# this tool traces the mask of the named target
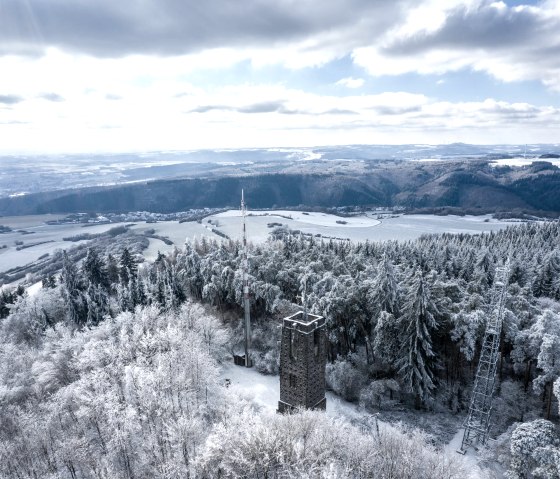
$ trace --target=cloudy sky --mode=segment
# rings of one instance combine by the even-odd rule
[[[0,153],[125,151],[327,145],[361,143],[560,143],[560,0],[513,0],[493,2],[481,0],[0,0]]]

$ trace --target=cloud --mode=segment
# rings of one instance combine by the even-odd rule
[[[235,110],[241,113],[265,113],[280,112],[285,109],[284,102],[280,101],[267,101],[253,104],[238,108]]]
[[[298,90],[250,85],[223,88],[201,97],[163,98],[124,97],[120,102],[111,102],[100,96],[93,98],[85,97],[81,103],[63,102],[56,110],[40,101],[27,101],[13,110],[1,112],[2,151],[17,151],[60,152],[62,144],[65,151],[116,151],[177,150],[205,148],[231,148],[272,147],[280,145],[301,146],[347,144],[390,143],[442,143],[465,140],[474,143],[516,143],[555,142],[560,128],[560,108],[523,103],[499,101],[491,98],[474,102],[448,102],[405,92],[390,92],[374,95],[368,94],[340,97],[310,93]],[[18,123],[30,118],[34,121],[28,125]],[[108,122],[107,110],[112,113]]]
[[[0,102],[1,104],[10,105],[16,104],[21,102],[25,99],[20,96],[11,94],[0,94]]]
[[[515,124],[529,131],[535,128],[545,128],[549,133],[560,126],[560,109],[547,106],[539,106],[527,103],[499,101],[491,98],[481,101],[448,102],[442,101],[419,94],[404,92],[389,92],[341,97],[315,94],[293,89],[259,87],[252,84],[215,92],[221,102],[213,104],[205,103],[190,108],[189,113],[206,113],[205,117],[198,120],[209,123],[219,121],[221,125],[233,125],[237,128],[245,128],[256,131],[271,130],[293,130],[340,129],[341,131],[372,128],[409,130],[414,129],[420,131],[424,128],[445,131],[456,129],[468,129],[473,131],[482,130],[495,131]],[[267,101],[246,102],[242,100],[267,96]],[[515,141],[515,135],[510,132],[499,138],[502,142],[508,134],[511,142]],[[287,113],[291,113],[290,118],[285,117]],[[196,98],[189,99],[194,102]]]
[[[410,106],[400,106],[400,107],[385,105],[374,107],[374,110],[381,115],[401,115],[409,113],[419,112],[423,109],[420,105]]]
[[[355,44],[365,35],[371,39],[390,27],[404,13],[404,7],[412,0],[396,0],[389,3],[381,0],[349,0],[345,2],[319,2],[312,0],[277,0],[273,2],[258,0],[244,0],[242,4],[228,0],[165,0],[145,0],[141,2],[116,2],[112,0],[72,0],[3,0],[0,22],[0,42],[5,52],[40,52],[46,46],[103,57],[115,57],[136,54],[177,55],[227,46],[237,48],[275,48],[299,42],[307,50],[336,50],[335,44],[344,44],[346,48]]]
[[[390,32],[377,44],[358,48],[353,51],[353,60],[374,76],[389,75],[399,75],[412,72],[424,74],[439,74],[466,69],[484,72],[502,81],[536,80],[553,89],[560,90],[560,9],[555,2],[544,2],[536,6],[522,6],[510,7],[502,2],[491,2],[484,0],[474,0],[441,4],[433,0],[431,10],[425,4],[420,11],[424,16],[419,19],[419,12],[413,10],[404,24]],[[439,18],[437,22],[426,27],[420,20],[429,17]]]
[[[363,86],[365,81],[361,78],[346,77],[336,82],[336,85],[339,85],[344,86],[348,88],[354,89],[359,88]]]
[[[202,105],[192,109],[187,113],[205,113],[217,110],[231,110],[231,107],[230,107],[223,105]]]
[[[242,0],[165,0],[119,1],[109,0],[0,0],[0,73],[0,94],[1,148],[32,144],[47,151],[72,143],[81,151],[104,149],[173,148],[285,145],[389,141],[377,132],[391,132],[392,142],[463,141],[555,141],[560,124],[559,115],[554,94],[540,89],[530,93],[531,103],[521,101],[524,88],[539,88],[535,81],[560,92],[560,3],[556,0],[534,2],[533,6],[512,6],[487,0],[350,0],[343,2],[332,0]],[[462,91],[462,82],[484,75],[460,76],[465,71],[482,72],[504,82],[531,81],[483,101],[468,101],[497,95],[494,80],[486,78]],[[393,84],[391,79],[376,77],[408,75]],[[439,76],[415,82],[418,74]],[[492,95],[483,88],[492,84]],[[517,99],[507,101],[513,91]],[[422,94],[424,86],[432,96]]]
[[[54,93],[44,93],[39,96],[40,98],[53,102],[60,102],[64,101],[64,99],[61,95]]]
[[[190,113],[206,113],[214,111],[228,111],[246,114],[276,113],[285,114],[306,114],[310,113],[302,110],[289,109],[282,100],[277,100],[275,101],[266,101],[244,105],[239,106],[229,105],[202,105],[189,110]]]
[[[318,1],[314,0],[279,0],[272,2],[260,0],[244,0],[242,8],[229,0],[165,0],[144,0],[140,2],[116,2],[112,0],[3,0],[0,21],[0,55],[45,55],[52,47],[62,52],[84,54],[99,58],[184,56],[186,69],[207,68],[220,70],[248,59],[253,66],[282,65],[291,69],[324,65],[334,60],[349,57],[373,76],[398,75],[409,73],[438,74],[466,69],[485,72],[502,81],[538,80],[551,89],[560,90],[560,6],[556,0],[538,2],[534,5],[509,6],[500,1],[480,0],[397,0],[390,2],[379,0]],[[337,84],[358,89],[363,79],[350,77],[341,78]]]
[[[335,115],[358,115],[357,111],[347,109],[335,108],[331,108],[333,109],[326,110],[322,113],[324,114]]]

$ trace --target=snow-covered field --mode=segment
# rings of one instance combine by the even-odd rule
[[[487,231],[494,231],[504,228],[511,223],[493,219],[491,215],[469,216],[401,215],[378,219],[378,214],[374,213],[353,217],[343,217],[322,213],[279,210],[251,212],[247,219],[247,233],[250,240],[255,243],[264,241],[274,228],[267,226],[272,223],[278,223],[293,229],[327,238],[331,237],[349,239],[355,241],[413,240],[425,234],[449,232],[450,233],[468,233],[475,234]],[[225,212],[207,217],[218,229],[234,239],[241,239],[242,219],[239,210],[230,210]]]
[[[173,245],[169,245],[158,239],[150,238],[148,247],[144,252],[144,256],[147,261],[153,261],[157,257],[158,251],[165,254],[173,250],[173,247],[182,248],[187,238],[193,239],[205,236],[209,238],[219,239],[220,237],[211,232],[211,225],[194,222],[189,222],[179,223],[176,221],[163,221],[156,223],[139,223],[131,228],[132,230],[142,234],[147,231],[154,229],[155,235],[167,238],[173,242]]]
[[[353,217],[341,217],[324,213],[281,210],[269,211],[252,211],[247,218],[247,232],[249,240],[255,244],[266,241],[271,231],[279,224],[284,225],[291,229],[327,238],[340,238],[360,241],[411,240],[428,233],[475,233],[498,230],[512,223],[496,220],[488,216],[462,216],[404,215],[379,219],[376,212]],[[62,238],[87,233],[94,234],[103,232],[121,224],[106,224],[84,227],[80,224],[46,225],[46,221],[61,218],[55,215],[38,215],[36,216],[6,217],[0,218],[0,224],[11,227],[13,231],[0,235],[0,247],[5,244],[7,248],[0,248],[0,272],[36,261],[42,255],[51,254],[58,249],[67,249],[82,242],[66,242]],[[158,239],[150,238],[150,243],[144,254],[148,262],[156,258],[158,252],[167,253],[175,247],[181,248],[187,239],[206,237],[220,239],[211,229],[216,229],[233,239],[240,239],[242,232],[242,217],[237,209],[206,217],[201,223],[191,222],[164,221],[156,223],[139,223],[131,228],[141,234],[153,229],[155,235],[166,237],[174,243],[170,246]],[[22,242],[30,247],[18,250],[16,242]]]
[[[88,233],[92,235],[105,232],[112,228],[126,224],[124,223],[101,224],[85,227],[81,224],[47,225],[46,221],[59,219],[64,216],[47,215],[8,217],[0,217],[0,224],[12,228],[11,232],[0,234],[0,273],[35,261],[45,254],[51,254],[58,249],[68,249],[87,241],[64,241],[63,238]],[[186,238],[192,238],[205,236],[220,239],[211,230],[211,225],[194,222],[179,223],[175,221],[167,221],[151,224],[141,222],[130,228],[141,234],[148,230],[155,230],[155,235],[166,237],[174,243],[169,246],[159,239],[149,238],[150,243],[144,254],[148,261],[154,260],[157,256],[158,251],[165,253],[171,251],[176,245],[179,249],[184,245]],[[22,249],[17,248],[22,246],[29,246]],[[4,244],[7,248],[1,248]]]
[[[515,167],[526,166],[530,165],[536,161],[544,161],[549,162],[556,166],[560,166],[560,159],[554,158],[548,158],[542,159],[531,157],[533,158],[519,157],[512,158],[500,159],[490,162],[491,166],[511,166]]]
[[[294,221],[312,225],[331,227],[344,226],[345,228],[352,227],[371,227],[379,224],[380,220],[375,220],[370,216],[364,215],[348,217],[341,217],[331,214],[316,212],[308,212],[284,210],[272,210],[268,211],[255,211],[247,212],[250,218],[262,216],[269,218],[277,217],[281,219],[289,219]],[[242,213],[238,210],[229,210],[212,216],[212,218],[240,218]]]
[[[85,228],[78,224],[49,225],[44,222],[58,219],[63,216],[49,215],[39,215],[37,216],[5,217],[0,218],[0,224],[12,228],[11,232],[0,234],[0,247],[4,245],[7,247],[0,249],[0,271],[4,271],[36,261],[40,257],[45,254],[51,254],[58,249],[67,249],[82,242],[74,242],[64,241],[63,238],[85,233],[94,234],[103,232],[119,225],[113,224],[97,225]],[[30,246],[18,250],[18,246]]]

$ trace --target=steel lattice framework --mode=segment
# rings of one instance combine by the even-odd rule
[[[509,261],[504,266],[497,269],[489,312],[489,318],[487,323],[477,370],[475,377],[471,399],[462,442],[459,452],[464,454],[469,446],[473,446],[477,444],[485,444],[488,438],[490,417],[492,408],[492,403],[499,353],[500,340],[507,292],[507,285],[509,277]]]

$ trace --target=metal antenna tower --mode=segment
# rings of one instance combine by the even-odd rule
[[[252,365],[249,354],[251,347],[251,334],[250,311],[250,298],[249,291],[248,268],[248,255],[247,246],[246,223],[246,206],[244,198],[244,192],[242,188],[241,203],[241,209],[243,221],[243,257],[242,261],[243,277],[244,310],[244,316],[245,324],[244,322],[245,345],[245,367],[251,367]]]
[[[457,452],[464,454],[469,446],[477,444],[485,444],[488,438],[489,428],[489,421],[492,408],[492,400],[499,354],[500,342],[509,275],[509,260],[505,265],[497,269],[495,282],[493,288],[492,299],[489,310],[489,317],[486,327],[479,361],[473,387],[472,394],[461,447]]]

